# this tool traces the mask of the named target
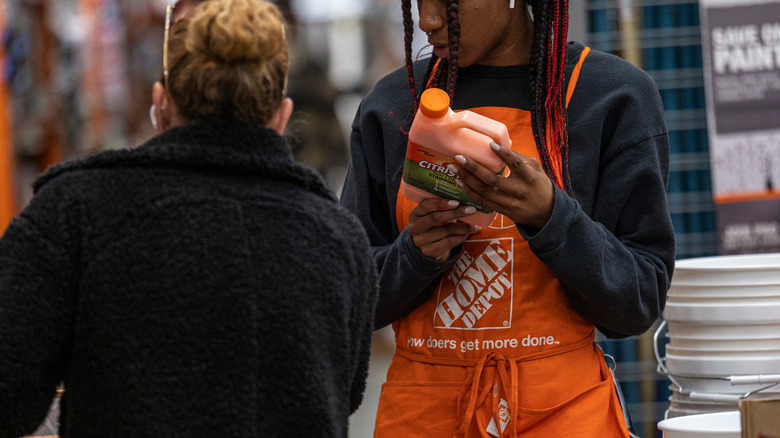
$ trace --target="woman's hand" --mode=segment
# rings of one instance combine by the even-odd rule
[[[478,232],[481,227],[457,221],[457,219],[474,214],[476,209],[470,206],[460,206],[459,202],[440,198],[427,198],[422,201],[410,212],[408,229],[414,243],[426,256],[439,260],[446,260],[450,258],[452,249],[464,241],[470,234]]]
[[[552,182],[536,159],[520,154],[491,142],[491,148],[509,168],[510,172],[508,176],[498,175],[471,159],[462,155],[455,156],[461,166],[449,165],[449,169],[456,174],[456,181],[466,194],[479,204],[504,215],[516,223],[541,229],[551,217],[554,204],[554,187]]]

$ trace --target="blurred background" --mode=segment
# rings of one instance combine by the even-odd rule
[[[19,208],[30,199],[30,180],[52,163],[101,150],[136,146],[152,135],[148,112],[151,101],[151,86],[161,75],[163,24],[167,0],[138,0],[121,2],[117,0],[3,0],[3,84],[10,96],[8,107],[11,125],[3,134],[6,146],[10,143],[15,159],[14,197]],[[286,15],[290,26],[290,94],[295,103],[295,116],[289,131],[297,158],[318,170],[335,190],[339,191],[348,158],[346,141],[349,125],[359,99],[380,76],[401,65],[403,38],[399,6],[393,0],[278,0],[277,4]],[[425,38],[418,38],[417,51]]]
[[[33,178],[53,163],[106,149],[133,147],[153,135],[148,115],[151,100],[151,85],[161,74],[163,27],[166,0],[1,0],[0,91],[0,233],[10,219],[30,200]],[[570,39],[581,41],[596,49],[616,54],[647,70],[656,81],[664,102],[672,149],[669,200],[678,241],[678,258],[716,255],[717,248],[709,164],[698,2],[687,0],[584,0],[570,3]],[[277,4],[287,13],[291,31],[290,93],[296,104],[290,129],[295,157],[319,171],[338,194],[348,163],[348,130],[360,99],[378,78],[403,64],[403,36],[399,0],[278,0]],[[614,357],[636,430],[642,436],[661,436],[655,426],[669,406],[669,381],[656,372],[652,330],[645,335],[618,341],[599,339],[605,351]],[[394,347],[390,330],[376,331],[369,384],[363,405],[351,419],[351,437],[371,436],[379,390]],[[427,57],[424,34],[416,34],[414,52]],[[54,432],[43,425],[40,435]]]

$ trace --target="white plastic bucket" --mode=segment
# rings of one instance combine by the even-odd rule
[[[735,397],[730,400],[723,396],[730,395],[723,391],[701,392],[694,397],[681,393],[673,385],[670,388],[673,394],[668,398],[670,403],[665,418],[671,418],[683,415],[699,414],[730,411],[734,411],[739,409],[739,399]],[[773,398],[777,398],[778,393],[760,392],[750,398],[752,399]],[[701,396],[711,396],[716,399],[698,398]],[[696,389],[703,391],[700,387]]]
[[[673,282],[682,285],[715,286],[746,285],[763,285],[780,283],[780,253],[770,253],[766,254],[758,254],[704,257],[676,261]]]
[[[730,404],[720,403],[708,403],[704,402],[698,403],[690,401],[677,400],[673,397],[670,397],[670,405],[666,413],[666,418],[673,418],[686,415],[691,415],[733,411],[738,408],[737,403]]]
[[[714,354],[706,355],[689,354],[679,355],[666,353],[666,367],[671,374],[683,376],[709,376],[752,375],[769,374],[780,369],[780,352],[752,354],[748,355],[746,351],[733,354]]]
[[[712,413],[737,409],[737,401],[741,396],[780,392],[780,385],[774,386],[765,379],[753,384],[755,376],[777,376],[780,371],[780,253],[706,257],[677,261],[664,313],[664,325],[668,325],[665,357],[661,359],[656,332],[656,354],[661,372],[667,375],[674,386],[667,415],[699,415],[703,411]],[[746,384],[732,384],[732,376],[741,378],[733,381]]]
[[[736,385],[732,384],[730,379],[720,377],[714,378],[690,377],[675,376],[675,380],[685,389],[695,391],[702,393],[719,394],[732,394],[741,395],[747,393],[752,393],[761,390],[760,394],[780,396],[780,385],[771,388],[765,389],[769,384],[756,382],[748,384],[742,384]],[[680,394],[677,397],[687,399],[688,395]],[[670,385],[670,389],[675,390],[674,385]]]
[[[737,341],[749,339],[769,339],[776,338],[780,333],[780,315],[777,322],[750,324],[740,321],[728,323],[724,322],[713,323],[699,322],[695,323],[671,321],[666,321],[668,325],[668,332],[667,336],[672,340],[678,337],[690,339],[699,339],[709,341],[726,340],[733,341]]]
[[[714,339],[687,337],[676,335],[670,339],[667,348],[677,348],[689,351],[716,352],[721,351],[745,351],[749,352],[768,351],[780,351],[780,337],[769,338],[721,339]],[[776,332],[775,336],[780,336],[780,332]]]
[[[780,297],[780,282],[776,283],[762,284],[739,284],[735,285],[727,284],[709,285],[691,284],[687,284],[679,282],[675,278],[668,292],[669,297],[676,299],[683,299],[687,298],[702,299],[744,298],[759,297]]]
[[[747,299],[719,300],[720,301],[701,299],[695,302],[676,300],[670,296],[664,311],[664,318],[669,321],[710,322],[716,322],[743,321],[751,323],[766,322],[780,322],[780,297],[774,298]]]
[[[657,428],[662,431],[664,438],[741,438],[741,421],[739,411],[723,412],[689,415],[666,419],[658,423]]]
[[[704,414],[712,413],[716,412],[720,412],[720,410],[714,409],[707,407],[707,409],[687,409],[676,407],[673,402],[670,407],[666,411],[666,418],[668,419],[686,416]],[[730,411],[734,409],[732,406],[728,409],[723,411]]]
[[[738,410],[738,400],[734,398],[724,397],[719,397],[716,399],[709,399],[696,397],[692,398],[689,394],[681,393],[675,385],[670,385],[669,389],[673,392],[668,398],[670,403],[669,408],[666,412],[665,418],[670,418],[678,416],[719,412]],[[728,395],[728,391],[714,391],[710,393],[706,392],[702,387],[694,384],[689,380],[683,383],[678,377],[678,383],[680,383],[686,388],[695,388],[699,393],[708,397],[712,394],[724,394]]]

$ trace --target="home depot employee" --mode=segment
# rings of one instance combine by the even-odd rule
[[[411,2],[403,1],[408,65],[381,79],[360,105],[351,134],[351,162],[340,201],[359,216],[369,235],[380,272],[380,293],[375,328],[392,323],[397,346],[379,401],[375,437],[624,437],[629,435],[609,371],[593,338],[596,328],[611,338],[643,334],[662,313],[674,263],[674,236],[666,199],[668,136],[658,91],[647,73],[614,56],[566,42],[567,1],[419,0],[420,26],[434,50],[429,60],[411,62]],[[474,213],[474,208],[436,197],[415,204],[399,192],[409,128],[423,88],[439,87],[451,94],[453,110],[471,110],[506,124],[513,144],[494,147],[511,172],[498,177],[463,153],[449,170],[473,200],[499,213],[490,226],[481,228],[457,220]]]

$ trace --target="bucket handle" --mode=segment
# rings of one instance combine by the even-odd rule
[[[767,386],[741,394],[729,394],[702,392],[686,390],[667,369],[665,363],[665,359],[660,356],[659,339],[660,335],[667,326],[667,321],[662,320],[660,325],[654,333],[653,344],[655,356],[657,363],[657,372],[662,375],[666,376],[678,390],[680,394],[688,396],[691,400],[702,401],[727,402],[735,402],[780,384],[780,374],[752,375],[722,377],[704,376],[681,376],[702,379],[721,380],[728,380],[732,385],[755,384],[767,384]]]
[[[768,384],[770,383],[774,385],[780,384],[780,374],[761,374],[757,375],[733,375],[728,378],[732,385],[760,384]]]
[[[667,320],[662,320],[660,325],[656,330],[654,334],[653,342],[654,352],[657,364],[657,373],[661,374],[666,376],[678,390],[681,393],[683,393],[683,388],[682,386],[667,369],[665,363],[665,358],[662,358],[660,354],[659,342],[658,342],[660,335],[667,324]]]

